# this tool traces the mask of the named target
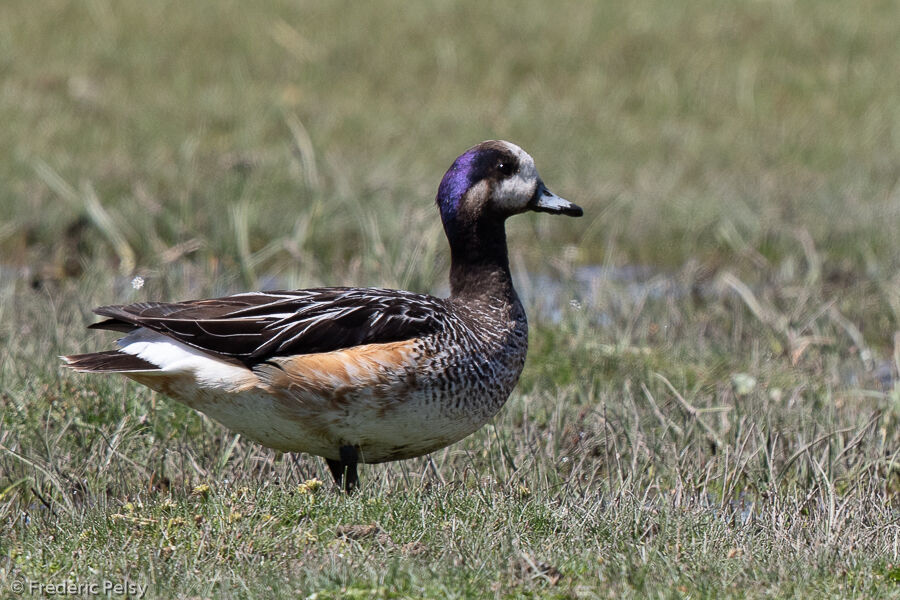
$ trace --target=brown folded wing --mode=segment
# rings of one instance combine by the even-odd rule
[[[111,318],[91,326],[92,328],[128,331],[141,327],[156,331],[190,346],[224,358],[235,359],[249,366],[277,357],[317,353],[343,349],[365,344],[395,342],[424,336],[444,329],[445,301],[431,296],[378,288],[319,288],[310,290],[249,293],[215,299],[170,303],[141,303],[96,308],[94,313]]]

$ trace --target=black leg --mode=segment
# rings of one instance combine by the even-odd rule
[[[342,464],[346,469],[346,476],[344,488],[348,494],[355,490],[358,486],[359,482],[357,470],[358,458],[358,453],[356,447],[352,446],[343,446],[340,450]]]
[[[357,488],[359,483],[357,470],[358,454],[356,447],[348,445],[340,448],[340,460],[326,459],[329,468],[336,484],[341,487],[349,494]]]
[[[343,474],[344,470],[339,460],[326,459],[326,461],[334,480],[336,485],[341,486],[343,478]]]

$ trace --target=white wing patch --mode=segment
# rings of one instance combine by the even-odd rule
[[[159,367],[162,374],[190,374],[201,387],[227,389],[247,386],[249,377],[256,381],[255,375],[247,368],[218,360],[203,352],[158,333],[141,327],[117,341],[120,351],[129,354],[134,355]]]

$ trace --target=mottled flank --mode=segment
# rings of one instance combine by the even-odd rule
[[[174,303],[142,303],[98,308],[95,312],[108,318],[91,327],[126,332],[117,351],[67,357],[68,366],[81,371],[118,372],[180,401],[261,444],[284,451],[301,451],[325,457],[337,481],[347,474],[347,488],[356,484],[356,462],[376,463],[419,456],[454,443],[478,429],[502,407],[520,377],[527,351],[526,314],[514,289],[508,265],[504,220],[527,209],[578,215],[580,208],[546,191],[528,154],[508,142],[489,141],[471,149],[458,158],[442,180],[437,199],[451,248],[451,297],[444,299],[402,291],[373,288],[332,288],[240,294],[223,298]]]

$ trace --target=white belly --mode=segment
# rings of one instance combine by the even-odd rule
[[[346,445],[358,446],[361,462],[372,463],[416,457],[444,447],[465,437],[481,427],[485,421],[441,410],[441,399],[422,392],[409,391],[387,404],[363,390],[345,394],[340,401],[311,393],[295,396],[275,395],[260,388],[237,391],[200,387],[190,379],[141,373],[130,377],[205,414],[230,429],[265,446],[283,451],[304,452],[332,459],[339,459],[339,449]]]

